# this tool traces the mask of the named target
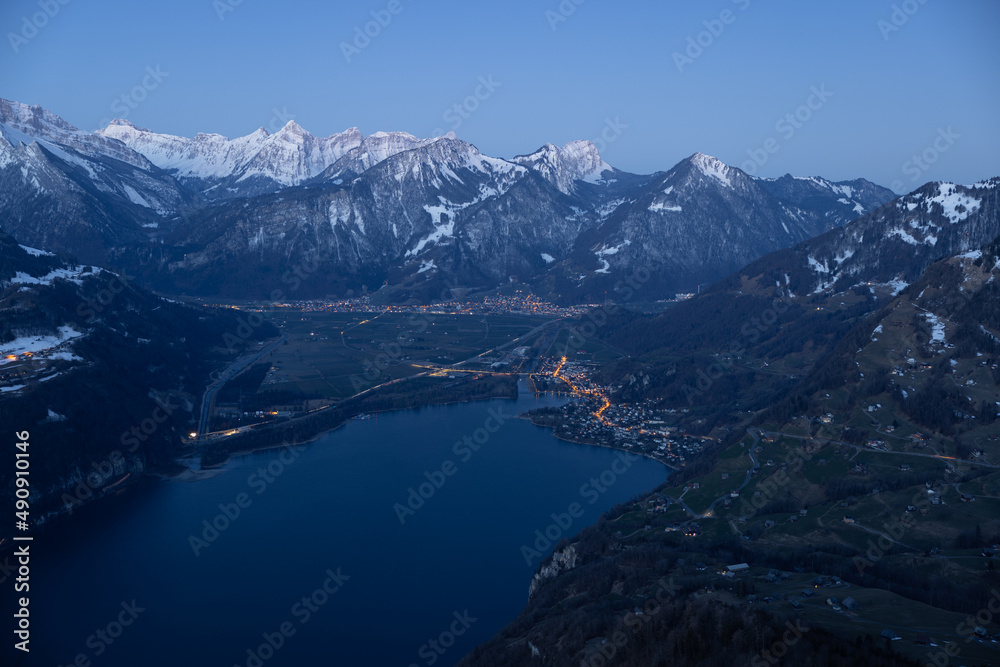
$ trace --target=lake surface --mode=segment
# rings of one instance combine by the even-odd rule
[[[521,546],[533,547],[537,530],[569,537],[596,521],[603,511],[665,481],[668,470],[656,462],[637,458],[626,468],[620,452],[559,441],[547,430],[513,417],[527,409],[560,403],[557,398],[522,394],[519,398],[421,408],[354,421],[302,448],[261,452],[234,459],[212,478],[191,482],[151,480],[55,524],[35,539],[32,566],[32,651],[27,665],[70,665],[81,655],[93,665],[160,666],[451,665],[514,619],[526,602],[529,583],[539,559],[527,563]],[[574,502],[583,508],[583,515],[558,527],[551,514],[565,514]],[[414,497],[407,506],[410,487],[426,496],[421,507]]]

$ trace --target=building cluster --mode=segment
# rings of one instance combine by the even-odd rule
[[[15,392],[25,387],[25,383],[29,381],[45,381],[55,377],[60,373],[50,374],[54,362],[83,361],[69,350],[67,341],[48,347],[8,354],[0,355],[0,393]]]
[[[690,435],[667,423],[668,415],[677,412],[657,407],[653,401],[612,404],[609,398],[610,388],[602,385],[593,378],[590,365],[567,361],[563,359],[546,361],[542,371],[565,381],[576,399],[562,407],[563,418],[557,432],[561,437],[611,446],[658,458],[671,465],[682,466],[688,458],[700,453],[708,442],[707,438]]]
[[[471,300],[455,300],[431,304],[417,305],[381,305],[374,303],[370,296],[365,296],[340,300],[318,299],[285,302],[274,306],[281,308],[290,308],[310,312],[365,313],[442,314],[471,314],[475,315],[496,314],[516,314],[561,317],[578,317],[584,315],[597,305],[560,306],[544,301],[530,292],[517,291],[509,295],[493,295]]]

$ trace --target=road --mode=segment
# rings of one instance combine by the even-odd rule
[[[693,510],[683,501],[683,497],[688,490],[687,489],[677,498],[667,498],[672,502],[680,504],[688,513],[693,519],[709,517],[713,515],[715,505],[726,500],[730,496],[731,492],[726,493],[713,501],[704,512],[699,514]],[[740,493],[749,483],[752,478],[752,470],[760,466],[755,456],[754,450],[758,443],[760,436],[763,432],[752,429],[747,429],[747,432],[755,439],[750,446],[748,454],[753,465],[747,470],[745,478],[741,485],[735,490]]]
[[[842,441],[806,436],[793,435],[780,432],[760,432],[765,435],[772,435],[776,437],[780,437],[803,440],[811,440],[855,448],[858,452],[865,451],[877,454],[889,454],[927,458],[952,462],[957,462],[991,468],[1000,469],[1000,465],[966,459],[962,459],[936,454],[924,454],[915,452],[899,451],[895,450],[891,451],[886,451],[867,448],[855,444]]]
[[[207,433],[209,420],[215,397],[220,389],[228,380],[233,378],[258,360],[271,352],[288,339],[287,333],[255,353],[242,356],[221,372],[216,380],[206,388],[202,400],[197,434],[198,438]]]
[[[513,345],[532,336],[550,326],[561,322],[563,318],[556,319],[547,321],[537,326],[528,332],[512,340],[485,351],[470,358],[452,365],[457,367],[475,360],[499,350]]]
[[[343,346],[351,350],[362,352],[365,351],[358,348],[354,348],[347,344],[345,335],[346,331],[371,322],[389,313],[388,308],[377,315],[368,319],[365,319],[357,323],[347,327],[340,332]]]
[[[288,339],[287,333],[280,338],[252,355],[240,358],[220,373],[217,379],[206,388],[202,401],[197,437],[232,435],[261,426],[260,424],[251,425],[214,433],[208,432],[209,419],[215,396],[224,384]],[[389,380],[361,391],[342,400],[355,399],[396,383],[441,372],[454,372],[484,374],[508,375],[512,373],[457,368],[463,364],[493,352],[515,344],[554,324],[561,322],[562,317],[543,323],[521,336],[466,360],[452,365],[434,364],[428,362],[423,364],[409,363],[410,366],[429,369],[410,376]],[[352,326],[359,326],[384,315],[386,311],[370,319]],[[311,412],[328,409],[326,405]]]

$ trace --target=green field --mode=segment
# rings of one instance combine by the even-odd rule
[[[343,399],[371,386],[429,371],[431,365],[451,365],[471,358],[522,336],[547,320],[539,317],[513,316],[383,314],[303,312],[282,309],[265,313],[290,339],[269,357],[271,369],[258,391],[314,399]]]
[[[574,325],[586,334],[587,329],[583,329],[583,322],[573,322],[568,327],[561,329],[542,356],[557,357],[566,356],[570,360],[604,363],[616,360],[625,356],[623,352],[600,340],[596,337],[586,338],[580,335],[574,336],[569,329]]]

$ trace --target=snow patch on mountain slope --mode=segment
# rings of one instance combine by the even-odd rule
[[[845,249],[840,252],[834,257],[834,262],[836,262],[838,266],[843,263],[847,260],[851,258],[856,252],[852,249]]]
[[[825,261],[821,263],[810,255],[807,259],[809,266],[818,274],[829,274],[830,270]]]
[[[968,215],[978,209],[981,204],[981,200],[957,192],[957,186],[950,183],[939,183],[939,195],[927,199],[928,210],[932,210],[931,203],[941,206],[944,215],[953,224],[966,219]]]
[[[660,201],[652,203],[647,209],[651,212],[663,212],[667,211],[672,212],[679,212],[683,210],[681,206],[673,205]]]
[[[14,285],[50,285],[57,279],[67,280],[76,284],[82,284],[84,276],[99,274],[102,270],[96,267],[88,266],[75,266],[75,267],[55,269],[43,276],[37,277],[20,271],[16,273],[14,277],[10,279],[9,284]]]
[[[606,274],[610,273],[610,263],[606,258],[607,256],[611,256],[619,253],[621,249],[632,244],[629,240],[626,240],[615,246],[602,248],[594,252],[595,255],[602,265],[600,269],[595,270],[595,273],[601,273]]]
[[[246,136],[230,139],[221,135],[200,133],[191,138],[155,133],[117,118],[108,127],[98,131],[98,135],[119,140],[160,168],[173,172],[178,178],[221,179],[235,175],[239,183],[255,177],[269,178],[285,186],[296,185],[321,173],[351,150],[361,145],[363,137],[356,127],[325,138],[314,137],[291,120],[277,133],[269,134],[263,127]]]
[[[900,278],[896,278],[896,279],[887,283],[883,284],[891,289],[891,296],[896,296],[910,284]]]
[[[696,153],[693,157],[693,162],[705,176],[714,178],[723,184],[728,187],[732,187],[732,183],[730,179],[731,168],[716,158],[711,156],[700,153]]]
[[[60,345],[73,339],[85,335],[68,325],[60,326],[56,334],[40,336],[35,335],[21,336],[7,343],[0,344],[0,355],[20,355],[26,352],[37,353]]]
[[[943,344],[946,340],[945,325],[938,316],[930,312],[924,312],[924,317],[931,326],[931,341],[934,342]]]
[[[604,161],[596,147],[592,142],[585,140],[576,140],[568,143],[561,148],[549,143],[533,153],[512,158],[513,162],[533,170],[552,183],[564,194],[572,194],[576,180],[594,184],[604,181],[604,172],[614,171],[612,167]]]
[[[50,252],[26,246],[20,244],[20,247],[24,250],[30,255],[38,257],[39,256],[55,256],[55,254]]]
[[[888,232],[887,236],[894,236],[898,237],[903,241],[908,244],[916,246],[922,245],[922,243],[905,231],[900,229],[893,229]]]
[[[148,208],[152,208],[150,204],[137,192],[133,188],[126,184],[123,184],[124,191],[129,200],[138,205]]]
[[[469,144],[462,155],[461,166],[467,169],[487,174],[493,178],[496,188],[481,182],[478,195],[468,202],[455,203],[442,196],[438,196],[439,204],[424,205],[423,209],[431,216],[431,221],[434,226],[434,231],[420,239],[415,246],[403,255],[408,258],[416,256],[430,244],[437,244],[446,238],[454,237],[456,215],[466,209],[489,199],[504,195],[516,179],[527,171],[525,167],[499,159],[484,156]]]
[[[9,139],[25,145],[38,143],[55,152],[59,152],[59,157],[81,164],[78,159],[57,147],[62,146],[88,157],[110,157],[146,171],[152,166],[146,158],[118,142],[97,133],[91,133],[80,130],[53,113],[38,106],[29,106],[22,103],[0,99],[0,131]],[[82,164],[85,168],[89,168],[89,164]]]

